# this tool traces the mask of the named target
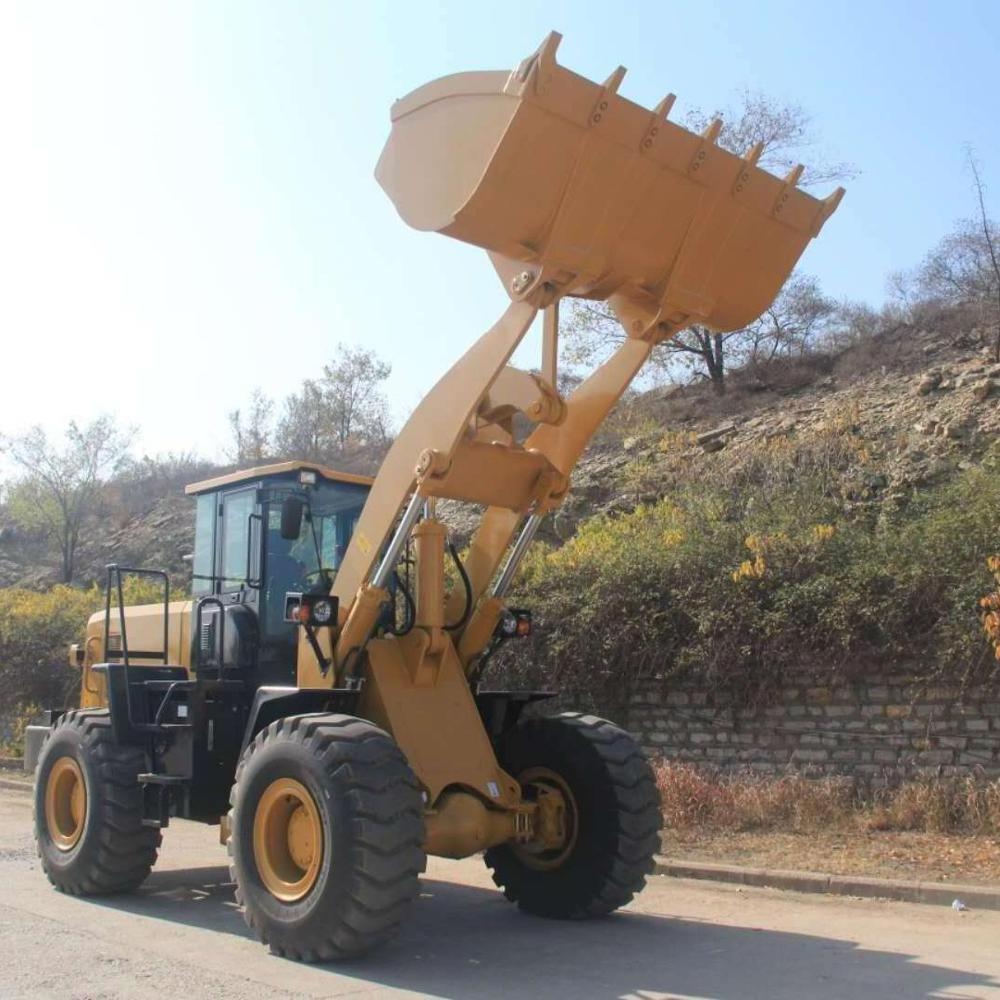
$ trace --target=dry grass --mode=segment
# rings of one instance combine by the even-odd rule
[[[663,837],[662,853],[673,859],[738,865],[743,867],[808,871],[842,875],[855,875],[925,881],[975,883],[1000,886],[1000,838],[986,836],[906,832],[823,831],[805,834],[764,831],[683,831],[667,830]]]
[[[912,831],[916,832],[1000,836],[1000,780],[983,781],[970,777],[955,779],[926,778],[912,781],[894,788],[862,789],[849,779],[833,777],[812,778],[795,773],[774,778],[749,772],[714,774],[689,765],[663,761],[657,764],[657,780],[662,799],[666,827],[676,831],[767,831],[798,833]]]

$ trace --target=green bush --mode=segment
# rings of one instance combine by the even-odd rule
[[[867,452],[849,427],[834,427],[827,436],[803,446],[774,441],[748,450],[734,465],[686,479],[678,474],[667,498],[618,517],[595,517],[561,548],[536,551],[527,562],[514,602],[534,609],[537,630],[526,652],[510,644],[497,659],[512,682],[556,685],[593,704],[610,707],[627,695],[636,676],[693,674],[748,701],[769,697],[791,670],[828,680],[874,667],[902,666],[925,675],[959,678],[994,667],[979,619],[977,601],[990,587],[986,558],[1000,546],[1000,470],[992,466],[964,472],[947,484],[915,497],[895,514],[872,496]]]
[[[84,589],[58,584],[44,593],[16,588],[0,588],[0,717],[11,719],[21,717],[32,707],[62,707],[76,704],[79,694],[80,675],[78,670],[68,665],[68,644],[83,641],[87,618],[104,607],[104,592],[96,586]],[[155,583],[132,578],[124,583],[125,604],[152,603],[162,599],[162,592]]]

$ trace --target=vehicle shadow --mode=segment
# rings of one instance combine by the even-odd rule
[[[539,999],[573,996],[575,1000],[686,1000],[690,998],[793,1000],[844,1000],[855,997],[945,997],[955,999],[1000,994],[1000,980],[966,971],[917,963],[907,954],[873,950],[836,938],[725,925],[625,911],[599,921],[557,923],[523,915],[491,889],[424,879],[420,897],[396,941],[366,960],[296,969],[319,991],[330,973],[357,978],[359,985],[381,985],[454,1000],[506,1000],[513,995]],[[251,937],[234,902],[227,867],[212,867],[154,872],[138,894],[100,902],[118,910],[242,937]]]

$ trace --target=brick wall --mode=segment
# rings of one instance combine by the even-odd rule
[[[789,683],[772,704],[751,711],[696,685],[650,680],[631,698],[627,725],[652,755],[723,768],[747,767],[770,774],[790,769],[852,775],[874,781],[929,772],[953,775],[979,773],[992,777],[1000,775],[1000,683],[959,688],[918,682],[909,674],[870,676],[859,682],[823,687],[805,676]]]

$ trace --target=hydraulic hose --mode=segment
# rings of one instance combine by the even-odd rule
[[[446,631],[455,631],[463,628],[471,616],[473,599],[471,582],[454,546],[449,540],[447,544],[448,550],[454,562],[462,581],[466,597],[465,607],[462,615],[458,621],[450,625],[445,625]]]

